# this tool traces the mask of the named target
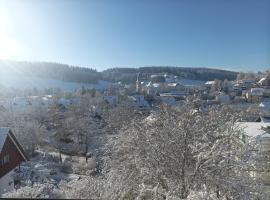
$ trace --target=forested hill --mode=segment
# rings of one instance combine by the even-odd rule
[[[0,74],[8,75],[23,76],[30,76],[44,78],[49,78],[58,80],[75,82],[88,83],[95,83],[102,78],[100,73],[93,69],[88,68],[71,66],[64,64],[44,62],[26,62],[4,61],[0,61]]]
[[[224,80],[225,79],[232,80],[236,79],[237,72],[216,69],[204,68],[194,68],[172,67],[151,67],[129,68],[114,68],[105,70],[102,72],[98,72],[94,69],[82,67],[71,66],[64,64],[44,62],[26,62],[4,61],[0,61],[0,74],[17,75],[30,76],[44,78],[49,78],[66,81],[86,83],[97,83],[98,80],[105,80],[109,81],[116,82],[120,81],[124,83],[130,83],[135,81],[138,73],[140,73],[140,80],[146,80],[153,74],[165,74],[175,75],[185,79],[190,79],[206,81],[216,79]]]
[[[195,68],[173,67],[166,67],[160,66],[162,67],[151,67],[129,68],[115,68],[106,70],[102,72],[102,75],[104,79],[112,81],[120,81],[127,82],[136,80],[137,73],[140,73],[140,77],[144,79],[146,79],[152,74],[169,74],[181,77],[181,78],[199,80],[205,81],[217,79],[223,80],[226,79],[231,80],[235,80],[238,73],[236,72],[216,69],[206,68]]]

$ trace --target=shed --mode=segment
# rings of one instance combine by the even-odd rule
[[[16,167],[20,166],[21,163],[27,161],[28,159],[23,149],[12,132],[10,128],[2,127],[0,129],[0,194],[1,194],[8,191],[13,189],[14,187],[14,183],[12,177],[12,173]]]

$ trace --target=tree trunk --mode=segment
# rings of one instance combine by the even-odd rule
[[[219,186],[217,186],[216,195],[219,200],[220,196]]]
[[[184,170],[186,170],[185,166],[186,168],[187,154],[187,150],[188,150],[187,148],[188,144],[187,137],[187,133],[185,134],[184,145],[183,162],[181,172],[181,176],[182,182],[180,198],[185,199],[188,197],[189,191],[189,187],[187,187],[186,175],[186,171]]]

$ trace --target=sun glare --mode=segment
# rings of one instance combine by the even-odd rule
[[[4,8],[0,8],[0,59],[10,59],[17,58],[22,53],[22,49],[18,42],[17,42],[15,38],[13,38],[9,31],[9,27],[10,23],[11,23],[9,18],[8,13]]]

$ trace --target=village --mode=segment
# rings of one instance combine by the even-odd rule
[[[110,150],[113,142],[118,136],[113,132],[120,130],[127,119],[136,117],[137,114],[148,120],[155,118],[155,113],[159,113],[160,108],[165,106],[174,109],[192,105],[193,112],[207,113],[211,107],[220,106],[229,106],[236,111],[244,112],[244,116],[237,122],[248,138],[252,138],[260,146],[253,150],[259,158],[254,159],[257,166],[249,172],[253,178],[262,182],[265,188],[262,190],[267,191],[270,184],[269,162],[270,140],[270,74],[266,72],[258,74],[239,73],[236,80],[232,81],[225,80],[199,81],[182,79],[172,74],[150,74],[148,80],[142,80],[138,73],[136,82],[130,84],[112,83],[106,88],[100,89],[82,87],[72,91],[64,91],[60,89],[40,90],[36,89],[26,92],[21,92],[21,96],[10,94],[2,94],[0,101],[0,125],[4,128],[0,128],[0,155],[1,161],[0,186],[0,194],[9,197],[23,194],[26,187],[29,191],[24,197],[62,197],[57,190],[67,189],[69,184],[89,176],[98,176],[103,173],[106,164],[110,158]],[[30,188],[36,188],[32,192]]]
[[[270,200],[270,4],[270,0],[239,0],[235,1],[221,0],[171,0],[149,0],[145,1],[109,0],[0,0],[0,199],[80,199],[109,200]]]

